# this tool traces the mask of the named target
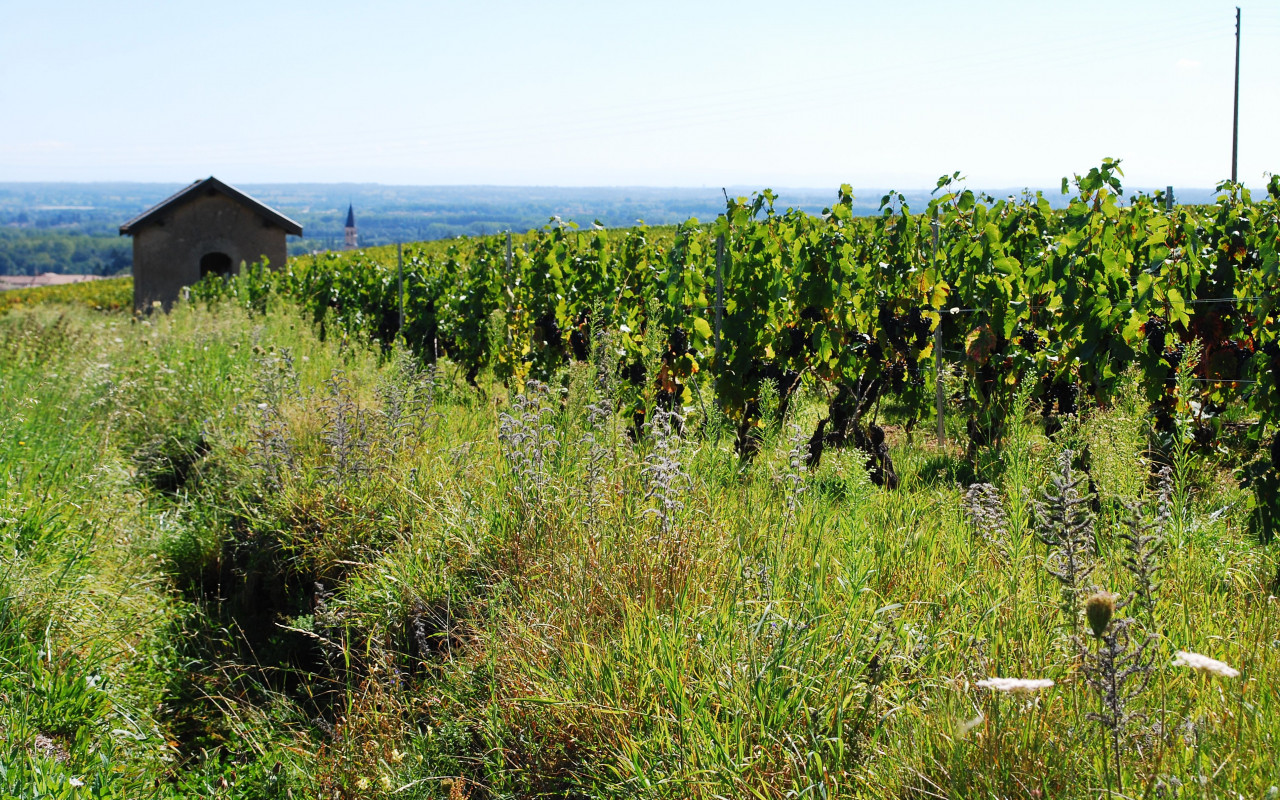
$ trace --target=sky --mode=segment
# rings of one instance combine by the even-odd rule
[[[326,0],[250,2],[3,0],[0,55],[0,181],[187,181],[213,174],[231,183],[328,182],[441,185],[837,187],[925,188],[957,169],[980,188],[1049,187],[1110,157],[1122,159],[1126,186],[1209,187],[1230,176],[1235,2],[1214,0],[1015,2],[660,0],[644,3]],[[1280,170],[1280,2],[1243,2],[1239,177],[1260,188],[1267,172]]]

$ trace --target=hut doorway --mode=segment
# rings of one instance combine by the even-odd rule
[[[232,262],[230,256],[221,252],[214,251],[206,254],[200,258],[200,275],[202,279],[212,274],[226,278],[232,274]]]

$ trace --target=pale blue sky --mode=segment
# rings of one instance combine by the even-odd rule
[[[1109,156],[1123,158],[1127,185],[1209,186],[1229,176],[1234,2],[1213,0],[1145,2],[652,2],[624,4],[573,2],[244,2],[5,0],[0,35],[0,181],[69,180],[186,181],[213,173],[233,183],[350,181],[413,184],[741,186],[930,186],[938,174],[958,170],[985,187],[1048,186]],[[1280,170],[1280,3],[1244,2],[1240,176],[1258,187],[1266,170]]]

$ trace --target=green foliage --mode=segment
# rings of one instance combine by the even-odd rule
[[[130,242],[115,235],[109,237],[78,234],[61,231],[11,229],[0,226],[0,275],[37,275],[47,272],[87,275],[109,276],[128,271],[132,263],[132,247]]]
[[[1029,384],[1052,429],[1076,413],[1083,399],[1106,407],[1122,397],[1125,372],[1136,363],[1160,450],[1168,455],[1187,437],[1206,450],[1218,445],[1227,404],[1241,403],[1260,419],[1251,437],[1255,447],[1277,426],[1279,357],[1276,325],[1278,200],[1255,201],[1238,185],[1224,184],[1214,206],[1169,208],[1142,194],[1122,205],[1120,162],[1109,159],[1062,185],[1069,205],[1056,213],[1042,195],[996,200],[963,188],[958,174],[942,177],[924,215],[913,214],[904,195],[889,192],[874,217],[855,217],[848,185],[821,216],[775,209],[773,192],[728,200],[725,211],[710,227],[692,221],[671,231],[579,231],[558,221],[511,241],[493,236],[410,247],[403,258],[404,326],[400,326],[400,279],[391,248],[295,259],[283,273],[253,270],[231,282],[206,282],[192,291],[198,300],[227,296],[261,313],[273,292],[301,302],[324,336],[371,337],[387,350],[400,334],[424,363],[445,355],[461,366],[473,386],[486,368],[509,386],[547,379],[568,362],[588,359],[592,329],[613,327],[621,334],[607,367],[625,378],[627,410],[638,434],[654,408],[674,409],[712,402],[736,430],[735,448],[744,459],[757,453],[763,433],[762,391],[776,391],[777,420],[785,417],[793,395],[806,380],[821,386],[831,402],[814,442],[835,447],[853,444],[879,459],[872,479],[894,485],[877,418],[884,400],[906,412],[908,428],[935,415],[932,374],[939,362],[957,358],[964,375],[963,407],[971,453],[1002,443],[1018,386]]]

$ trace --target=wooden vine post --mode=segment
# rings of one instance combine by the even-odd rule
[[[403,260],[402,243],[397,242],[397,287],[398,309],[398,325],[397,332],[402,335],[404,324],[404,292],[403,269]]]
[[[945,436],[944,407],[945,402],[943,380],[942,325],[941,309],[939,309],[939,318],[934,333],[935,379],[935,396],[937,423],[937,435],[939,447],[944,447],[946,442]],[[932,243],[932,265],[936,271],[937,263],[937,254],[939,239],[939,224],[936,218],[931,221]]]

